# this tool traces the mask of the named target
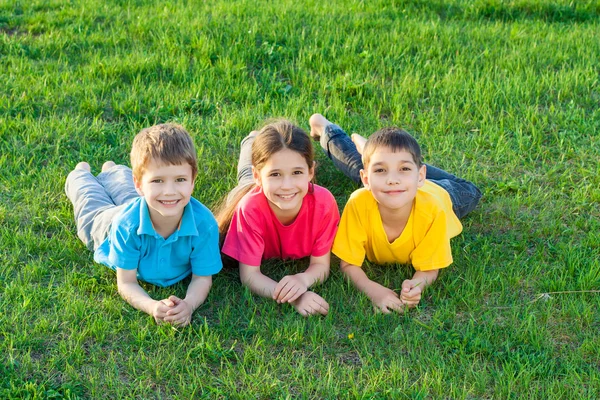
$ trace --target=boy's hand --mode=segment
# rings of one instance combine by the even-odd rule
[[[292,302],[290,302],[299,313],[303,316],[315,315],[316,314],[327,315],[329,310],[329,305],[322,297],[311,291],[308,291],[303,294],[296,300]]]
[[[295,275],[290,275],[286,276],[278,282],[273,293],[273,299],[280,303],[284,303],[288,302],[291,303],[296,300],[305,293],[306,293],[308,288],[306,284],[302,279],[300,273]]]
[[[386,314],[390,314],[392,310],[401,313],[403,312],[405,307],[403,303],[398,296],[394,291],[383,286],[378,284],[375,285],[379,286],[374,290],[367,294],[376,308],[382,312]]]
[[[191,322],[191,318],[194,310],[192,306],[190,305],[184,300],[172,295],[167,299],[174,305],[166,313],[166,315],[163,320],[166,323],[170,323],[174,325],[183,327],[187,325]]]
[[[424,282],[421,280],[404,280],[402,284],[402,288],[400,298],[403,304],[404,304],[410,308],[412,308],[419,304],[424,286]]]
[[[175,305],[170,299],[163,299],[165,300],[156,301],[152,310],[152,315],[154,318],[156,323],[159,324],[163,323],[168,311]]]

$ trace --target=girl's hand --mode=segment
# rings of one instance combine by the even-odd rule
[[[403,304],[404,304],[410,308],[412,308],[419,304],[424,286],[423,281],[419,280],[404,280],[402,284],[402,288],[400,298]]]
[[[303,316],[316,315],[316,314],[327,315],[329,310],[329,306],[327,302],[320,296],[313,292],[308,291],[303,294],[295,301],[291,303],[298,312]]]
[[[152,315],[154,318],[156,323],[159,324],[163,323],[168,311],[174,306],[173,302],[168,299],[163,299],[165,300],[156,301],[152,310]]]
[[[291,303],[307,292],[308,287],[302,278],[302,274],[298,274],[294,275],[290,275],[286,276],[277,284],[273,293],[273,299],[280,303],[284,303],[288,302]]]
[[[190,305],[184,300],[172,295],[167,299],[175,305],[167,311],[163,321],[166,323],[170,323],[174,325],[182,327],[190,324],[192,315],[194,310],[192,306]]]

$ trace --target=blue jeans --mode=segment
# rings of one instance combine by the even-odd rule
[[[360,170],[363,169],[362,159],[350,137],[337,125],[331,124],[326,127],[320,138],[320,143],[325,153],[333,162],[335,166],[347,176],[357,183],[361,183],[360,174]],[[475,208],[479,201],[482,195],[481,191],[472,183],[468,181],[457,177],[445,171],[430,165],[426,165],[426,179],[430,180],[443,188],[449,193],[453,206],[453,210],[459,219],[465,216]]]

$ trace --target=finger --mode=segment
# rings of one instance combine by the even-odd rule
[[[295,293],[294,289],[295,289],[294,285],[290,282],[288,282],[281,290],[277,299],[278,303],[284,303],[286,298],[289,296],[291,296]]]
[[[291,302],[298,298],[302,293],[299,287],[291,287],[290,289],[280,302],[284,303],[287,302]]]
[[[319,301],[316,301],[315,303],[315,307],[313,308],[316,314],[317,313],[322,315],[326,315],[328,314],[329,306],[325,301],[323,305],[323,303]]]
[[[174,302],[169,299],[164,299],[160,301],[164,306],[168,307],[172,307],[176,304]]]
[[[276,300],[277,300],[282,297],[281,290],[287,285],[288,281],[287,276],[282,279],[282,280],[278,282],[273,293],[273,299]]]
[[[172,316],[173,315],[177,315],[187,310],[183,302],[181,302],[174,307],[169,309],[166,313],[166,315]]]
[[[410,280],[404,280],[401,287],[402,287],[402,292],[409,292],[413,287],[413,282]]]
[[[179,298],[176,296],[172,295],[170,296],[169,296],[168,300],[169,300],[175,304],[175,305],[180,303],[183,300]]]
[[[390,314],[391,312],[387,307],[386,305],[382,305],[381,307],[378,307],[378,311],[384,314]]]

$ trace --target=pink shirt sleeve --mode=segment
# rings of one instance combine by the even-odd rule
[[[251,207],[246,203],[241,203],[238,207],[233,216],[232,221],[225,239],[222,251],[225,254],[237,260],[242,263],[253,266],[260,266],[265,245],[263,236],[257,228],[263,225],[256,219],[257,214],[252,212]]]
[[[315,199],[318,199],[315,208],[315,216],[320,223],[318,226],[318,230],[315,239],[311,255],[317,257],[327,254],[331,249],[340,219],[339,211],[334,197],[329,191],[323,188],[321,193],[316,193]]]

